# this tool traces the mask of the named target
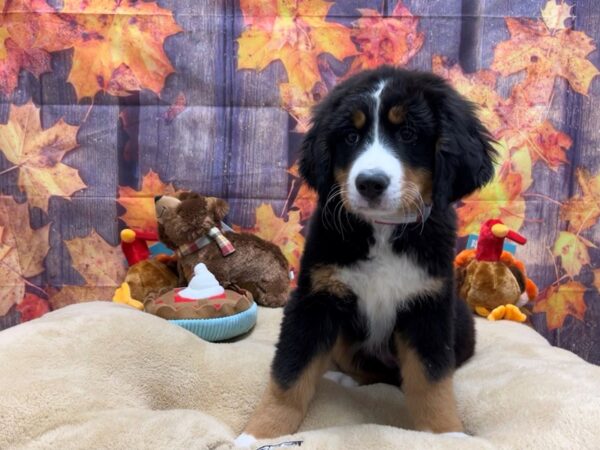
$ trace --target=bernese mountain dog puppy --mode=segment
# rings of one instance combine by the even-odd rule
[[[456,215],[451,204],[483,186],[493,177],[493,139],[475,115],[474,107],[444,80],[434,74],[383,67],[356,75],[339,84],[314,110],[312,124],[302,144],[299,173],[318,194],[318,205],[311,219],[296,289],[286,306],[268,388],[236,444],[248,444],[259,438],[271,438],[295,432],[301,424],[317,384],[331,364],[360,383],[386,382],[402,388],[415,429],[436,432],[460,432],[464,429],[457,412],[452,381],[453,371],[474,354],[475,335],[473,318],[465,303],[455,296],[453,263],[456,237]]]

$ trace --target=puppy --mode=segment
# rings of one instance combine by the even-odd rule
[[[319,202],[310,224],[297,287],[286,306],[268,388],[237,443],[248,444],[259,438],[271,438],[295,432],[302,422],[318,381],[331,364],[361,383],[385,382],[401,386],[416,429],[437,432],[460,432],[464,429],[457,412],[452,381],[453,371],[473,355],[475,340],[473,319],[464,302],[456,298],[453,276],[457,218],[451,204],[486,184],[493,177],[493,141],[468,102],[442,79],[432,74],[385,67],[355,75],[337,86],[315,109],[312,124],[301,149],[300,172],[307,183],[318,192]]]

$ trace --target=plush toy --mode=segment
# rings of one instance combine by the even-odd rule
[[[256,324],[257,308],[250,292],[233,285],[229,286],[225,289],[208,270],[204,264],[200,263],[194,267],[194,275],[187,287],[171,290],[157,297],[148,299],[144,305],[146,312],[159,316],[194,333],[205,340],[212,341],[220,341],[240,335],[250,330]]]
[[[158,240],[158,233],[136,231],[131,229],[124,229],[121,233],[121,246],[129,266],[124,282],[116,291],[113,301],[130,305],[140,309],[148,297],[165,292],[178,286],[178,277],[176,273],[176,265],[167,254],[150,258],[150,251],[147,244],[147,240]]]
[[[491,320],[498,320],[503,319],[521,322],[526,321],[526,316],[520,309],[518,305],[523,294],[531,301],[537,296],[537,287],[534,282],[527,277],[524,264],[507,251],[503,251],[504,238],[507,238],[520,245],[524,245],[527,241],[523,236],[511,230],[499,220],[492,219],[482,223],[476,249],[464,250],[455,257],[455,264],[458,292],[461,298],[465,299],[474,312]]]
[[[155,202],[160,240],[176,253],[181,286],[188,285],[194,274],[194,267],[201,261],[223,286],[235,285],[250,292],[259,305],[275,307],[284,305],[287,300],[290,283],[288,262],[279,247],[252,234],[233,232],[222,222],[228,211],[228,205],[224,200],[212,197],[204,197],[192,192],[184,192],[169,196],[157,196]]]

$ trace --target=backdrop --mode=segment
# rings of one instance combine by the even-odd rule
[[[600,158],[598,154],[600,114],[600,57],[596,49],[600,34],[600,6],[596,0],[514,0],[353,0],[333,2],[318,0],[118,0],[0,0],[0,329],[11,326],[71,303],[110,296],[123,278],[125,268],[117,237],[122,226],[155,229],[152,195],[184,188],[227,199],[232,207],[228,222],[280,244],[293,267],[297,266],[315,196],[297,179],[296,154],[311,108],[335,83],[362,69],[385,63],[437,72],[451,81],[457,89],[481,106],[480,116],[497,139],[501,156],[493,183],[458,206],[461,237],[477,230],[482,220],[497,216],[529,238],[528,245],[517,250],[542,293],[530,306],[532,325],[555,344],[572,350],[587,359],[600,364],[600,225]]]

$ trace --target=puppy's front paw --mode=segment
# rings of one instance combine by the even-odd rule
[[[348,387],[354,387],[360,385],[353,378],[341,372],[335,371],[328,371],[322,376],[343,386]]]
[[[248,448],[257,441],[255,437],[251,435],[246,433],[243,433],[237,437],[234,441],[234,444],[235,448]]]

